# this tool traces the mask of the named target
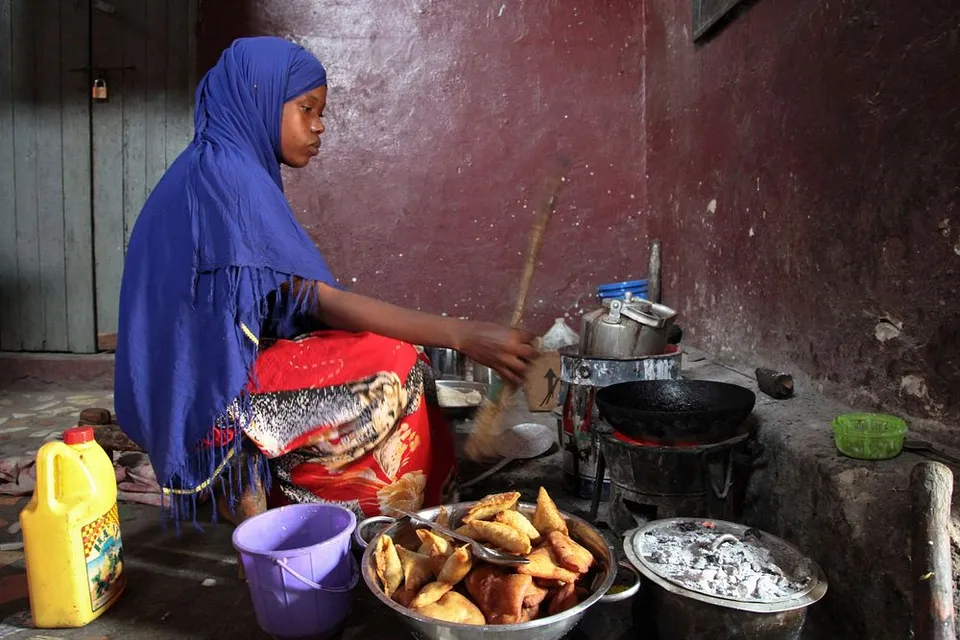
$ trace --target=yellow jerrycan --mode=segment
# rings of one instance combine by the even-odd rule
[[[33,622],[36,628],[73,628],[82,627],[100,616],[117,600],[125,586],[115,473],[111,459],[95,440],[92,427],[78,427],[65,430],[63,441],[48,442],[39,449],[36,464],[36,484],[32,499],[20,513],[30,605]]]

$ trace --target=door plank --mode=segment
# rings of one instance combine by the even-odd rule
[[[124,256],[134,224],[145,201],[147,192],[146,173],[146,110],[147,90],[145,80],[147,69],[146,47],[147,43],[145,36],[149,28],[146,12],[146,0],[125,0],[124,5],[123,53],[125,66],[135,68],[124,75],[123,84],[123,161],[124,209],[123,213],[124,233]]]
[[[122,24],[123,13],[113,15],[94,10],[92,14],[92,67],[97,68],[112,68],[105,74],[109,98],[106,102],[94,101],[92,105],[91,129],[92,133],[93,159],[94,248],[96,279],[97,332],[103,333],[116,331],[120,283],[122,274],[124,249],[123,124],[123,61],[123,41],[118,30]],[[117,11],[122,11],[123,5],[117,4]]]
[[[147,23],[150,27],[149,32],[145,39],[147,46],[147,61],[146,82],[148,89],[146,100],[146,157],[146,182],[148,190],[152,190],[163,174],[166,168],[166,79],[167,6],[167,2],[147,2]]]
[[[20,319],[20,349],[39,352],[43,347],[43,305],[40,279],[37,162],[37,128],[35,72],[37,67],[36,52],[37,25],[41,8],[29,0],[14,0],[12,7],[12,45],[14,53],[13,76],[14,116],[14,173],[16,196],[16,221],[18,276],[17,306]]]
[[[14,171],[15,162],[14,147],[13,95],[12,74],[13,65],[11,0],[0,0],[0,79],[0,168],[0,255],[0,350],[16,350],[20,348],[20,321],[17,300],[18,273],[16,241],[16,201]]]
[[[166,162],[167,166],[173,163],[191,140],[191,101],[191,97],[188,85],[189,75],[189,64],[187,57],[192,30],[188,24],[190,13],[188,0],[168,0],[167,80],[166,89],[167,100],[166,117]]]
[[[63,208],[64,202],[63,181],[61,88],[60,67],[67,61],[61,58],[60,37],[60,2],[47,2],[37,24],[40,29],[35,53],[37,64],[35,79],[37,100],[35,106],[37,113],[37,171],[38,197],[40,289],[42,302],[43,338],[42,350],[63,352],[68,350],[65,270],[64,221]]]
[[[61,0],[61,86],[62,108],[63,205],[65,252],[65,275],[68,316],[67,321],[68,349],[76,353],[91,353],[96,351],[95,300],[93,231],[91,189],[90,88],[88,75],[69,70],[87,66],[89,62],[89,0]]]

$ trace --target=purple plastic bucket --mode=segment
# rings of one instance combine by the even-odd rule
[[[233,532],[232,541],[244,568],[258,623],[265,632],[279,639],[323,638],[333,633],[349,614],[352,603],[352,591],[359,579],[359,568],[351,552],[351,535],[356,526],[356,517],[350,510],[331,504],[297,504],[270,510],[244,522]]]

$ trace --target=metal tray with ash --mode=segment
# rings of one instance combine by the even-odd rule
[[[612,385],[597,391],[596,402],[600,417],[593,430],[599,452],[597,474],[608,474],[610,479],[610,525],[618,535],[650,520],[685,516],[710,518],[733,517],[737,506],[735,498],[743,493],[757,449],[752,422],[747,420],[755,404],[755,393],[740,386],[716,381],[676,380],[650,380]],[[594,490],[591,517],[596,518],[602,495]]]
[[[698,518],[676,518],[655,521],[625,534],[624,550],[630,561],[644,576],[646,590],[634,601],[636,618],[645,622],[654,621],[657,640],[710,640],[714,638],[749,638],[753,640],[797,640],[801,638],[808,608],[822,598],[827,590],[826,576],[817,563],[787,541],[759,530],[731,522]]]

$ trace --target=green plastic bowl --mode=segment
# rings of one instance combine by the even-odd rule
[[[895,416],[881,414],[859,413],[838,415],[832,422],[836,446],[841,453],[852,458],[867,460],[883,460],[895,457],[901,453],[908,426],[905,421]]]

